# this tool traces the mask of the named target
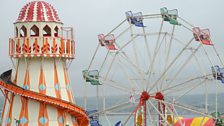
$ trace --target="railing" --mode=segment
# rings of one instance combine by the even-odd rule
[[[26,37],[22,38],[15,38],[9,39],[9,53],[10,57],[63,57],[71,59],[73,59],[75,55],[75,43],[73,40],[60,38],[54,37],[42,37],[44,38],[38,37]]]

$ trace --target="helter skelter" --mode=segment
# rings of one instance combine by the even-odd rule
[[[75,44],[73,36],[73,29],[68,27],[63,27],[63,24],[59,18],[55,9],[49,4],[43,1],[33,1],[25,5],[21,10],[18,18],[14,24],[15,28],[15,36],[9,40],[9,53],[16,71],[9,70],[1,75],[0,84],[1,90],[5,97],[5,100],[2,115],[2,126],[13,126],[15,125],[24,126],[88,126],[88,118],[84,110],[76,105],[73,97],[68,76],[68,66],[74,58],[75,50]]]
[[[96,110],[89,112],[91,126],[107,125],[148,126],[200,126],[219,126],[221,123],[220,114],[218,113],[217,94],[215,99],[210,99],[214,104],[208,110],[208,93],[221,86],[220,81],[224,83],[224,76],[223,62],[215,47],[215,44],[211,40],[209,29],[202,29],[191,24],[179,16],[177,9],[169,10],[165,7],[160,10],[161,14],[154,14],[144,15],[140,12],[138,13],[126,12],[126,18],[107,34],[98,34],[99,43],[93,56],[89,66],[83,71],[83,75],[85,82],[86,90],[96,88],[96,93],[97,99]],[[197,98],[196,104],[192,104],[189,100],[190,94],[202,94],[202,97]],[[85,100],[87,111],[89,103],[85,97]],[[194,101],[195,97],[190,97],[191,101]],[[108,95],[115,95],[114,97]]]

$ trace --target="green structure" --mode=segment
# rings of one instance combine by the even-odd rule
[[[170,24],[177,25],[181,25],[177,20],[178,14],[178,10],[177,9],[169,10],[165,7],[161,8],[160,10],[163,20],[169,22]]]
[[[224,126],[224,118],[221,117],[224,116],[224,112],[223,114],[220,114],[220,112],[217,112],[216,126]],[[212,113],[211,114],[215,119],[216,117],[216,112],[214,112]]]
[[[96,70],[87,71],[89,70],[84,70],[82,71],[83,75],[83,79],[84,78],[86,82],[90,82],[92,86],[93,85],[101,85],[99,81],[99,72],[100,71]]]

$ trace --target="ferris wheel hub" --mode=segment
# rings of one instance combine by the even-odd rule
[[[141,98],[139,98],[143,101],[147,101],[150,97],[149,93],[147,91],[143,91],[141,95]]]
[[[160,100],[164,100],[164,96],[161,92],[157,92],[155,96],[155,99]]]

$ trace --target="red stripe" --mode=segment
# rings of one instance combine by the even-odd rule
[[[46,94],[46,86],[45,77],[43,71],[43,67],[41,63],[40,73],[39,80],[38,90],[39,88],[39,93],[44,94]],[[40,90],[40,86],[42,83],[42,86],[45,86],[45,89],[44,90]]]
[[[204,125],[205,126],[215,126],[215,121],[213,119],[209,119]]]
[[[37,5],[37,21],[43,21],[44,20],[44,16],[43,11],[42,12],[43,7],[41,2],[38,2]]]
[[[70,89],[67,89],[68,85],[70,88],[70,83],[68,78],[68,74],[65,66],[64,67],[64,76],[66,88],[66,90],[69,102],[72,102],[73,104],[73,97]]]
[[[28,126],[29,119],[28,112],[28,99],[21,96],[21,99],[22,107],[21,107],[19,119],[21,120],[22,118],[26,118],[27,120],[27,122],[22,126]]]
[[[56,110],[58,111],[58,115],[57,119],[58,123],[58,126],[64,126],[64,120],[63,111],[60,109]],[[62,121],[61,119],[62,122],[60,122],[60,118],[62,118]]]
[[[46,11],[46,15],[48,16],[46,16],[48,21],[61,22],[58,16],[57,11],[52,7],[54,6],[52,6],[46,2],[42,1],[34,1],[32,2],[31,2],[25,5],[21,10],[19,16],[17,20],[17,22],[36,21],[46,21],[45,17],[44,19],[44,14],[43,10],[45,9]],[[37,11],[34,13],[35,6],[37,3]],[[34,14],[38,15],[37,16],[37,20],[35,19],[34,18]],[[28,11],[27,16],[26,13],[27,9]]]
[[[28,21],[32,21],[33,19],[34,11],[34,7],[35,3],[31,3],[30,7],[29,7],[27,16],[25,20]]]
[[[51,5],[53,12],[54,16],[56,21],[61,22],[57,14],[57,12]]]
[[[9,111],[8,118],[10,118],[10,122],[6,124],[8,125],[6,126],[11,126],[13,120],[12,115],[12,111],[14,100],[14,94],[11,93],[11,96],[9,106]]]
[[[18,21],[20,21],[24,18],[26,10],[29,4],[26,4],[22,9],[20,12],[19,16],[17,20]]]
[[[56,67],[56,63],[54,60],[54,79],[55,93],[57,98],[61,99],[60,85],[58,79],[57,68]],[[56,89],[56,87],[57,85],[58,87],[57,88],[59,89]]]
[[[22,86],[28,86],[28,91],[30,88],[30,77],[28,68],[29,66],[29,62],[28,65],[26,69],[27,69],[26,72],[24,81],[24,85]]]
[[[13,83],[17,85],[18,72],[18,70],[19,66],[18,68],[17,66],[16,71],[15,77],[13,82],[15,82]],[[20,63],[20,59],[18,59],[18,67]]]
[[[40,103],[39,113],[38,120],[38,126],[48,126],[49,125],[49,121],[47,109],[47,105],[43,103]],[[44,120],[46,121],[44,125],[40,122],[41,117],[42,118],[46,118],[48,120]]]
[[[46,13],[47,15],[48,21],[54,21],[52,14],[51,8],[50,7],[48,3],[44,3],[46,9]]]

